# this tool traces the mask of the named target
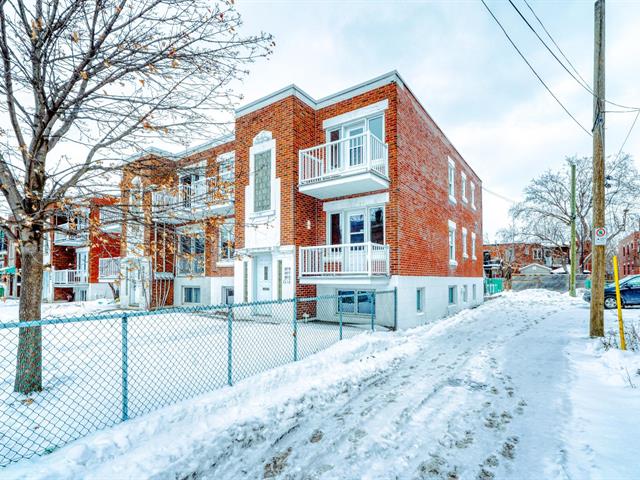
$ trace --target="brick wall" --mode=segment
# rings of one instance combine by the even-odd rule
[[[397,273],[401,275],[418,276],[438,276],[475,277],[482,276],[482,210],[481,181],[406,87],[399,86],[397,99],[398,133],[398,167],[394,174],[397,180],[392,187],[398,198],[396,202],[398,224],[397,242],[398,246]],[[456,267],[449,264],[448,220],[456,223]],[[448,192],[448,156],[455,160],[455,194],[458,203],[450,203]],[[461,171],[467,174],[467,198],[470,198],[470,182],[475,183],[475,200],[476,210],[472,209],[471,202],[463,203],[461,193]],[[467,248],[468,258],[463,258],[462,227],[467,228]],[[476,261],[471,258],[472,231],[476,234]]]
[[[621,278],[629,275],[640,274],[640,231],[637,231],[630,234],[619,242],[617,255],[618,259],[619,275]]]

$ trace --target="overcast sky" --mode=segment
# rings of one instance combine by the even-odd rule
[[[565,168],[564,157],[570,155],[591,155],[591,138],[570,119],[536,79],[478,0],[460,1],[320,1],[236,0],[247,30],[264,30],[273,34],[277,43],[273,57],[252,66],[250,75],[239,88],[247,103],[293,82],[316,99],[392,70],[397,70],[456,147],[480,176],[487,190],[516,201],[528,181],[548,168]],[[607,5],[607,98],[616,102],[636,106],[640,105],[640,2],[608,0]],[[534,36],[506,0],[488,0],[489,5],[526,56],[553,91],[584,126],[590,131],[592,119],[592,98],[555,61]],[[528,1],[561,48],[583,77],[591,84],[593,56],[593,1]],[[484,190],[484,230],[493,239],[496,231],[507,225],[510,202]],[[611,113],[607,117],[606,154],[617,153],[636,114]],[[640,120],[624,149],[640,159]],[[523,0],[514,0],[520,9],[531,16]]]

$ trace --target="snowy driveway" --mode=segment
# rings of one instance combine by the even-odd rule
[[[186,478],[239,479],[243,478],[332,479],[453,479],[632,478],[639,468],[634,457],[614,458],[615,450],[632,444],[640,425],[637,414],[614,420],[606,416],[613,406],[599,401],[611,393],[619,397],[615,409],[634,408],[640,399],[638,389],[626,388],[618,362],[637,363],[637,355],[595,351],[596,342],[585,340],[588,311],[586,303],[553,293],[537,291],[509,295],[437,323],[403,333],[362,335],[303,361],[261,375],[196,400],[177,405],[79,441],[47,457],[9,467],[6,473],[46,478]],[[591,392],[597,402],[585,401],[580,389]],[[639,311],[628,311],[626,316],[639,319]],[[591,367],[605,363],[600,372]],[[608,311],[608,323],[616,317]]]

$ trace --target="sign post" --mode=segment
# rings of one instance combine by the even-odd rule
[[[594,245],[599,246],[605,246],[606,244],[608,233],[606,229],[606,227],[596,227],[595,230],[594,241]]]
[[[614,280],[615,284],[616,298],[619,326],[620,346],[621,350],[626,350],[626,342],[624,333],[623,316],[622,318],[621,300],[619,283],[618,264],[617,260],[617,256],[613,257]]]

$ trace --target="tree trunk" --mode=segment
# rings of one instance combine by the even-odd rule
[[[21,264],[21,287],[19,309],[19,321],[25,322],[41,319],[42,280],[43,278],[42,225],[35,224],[30,227],[23,227],[19,233],[19,240]],[[42,390],[42,334],[41,327],[24,327],[19,329],[19,338],[14,389],[17,393],[28,394]]]

